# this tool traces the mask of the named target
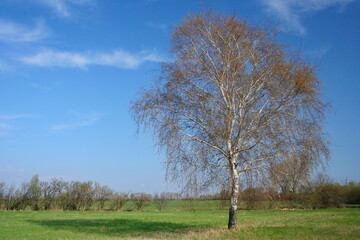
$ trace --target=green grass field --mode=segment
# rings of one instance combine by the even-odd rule
[[[68,212],[54,211],[50,212],[36,211],[22,212],[4,211],[0,212],[0,240],[31,239],[37,240],[60,239],[72,239],[76,240],[95,239],[216,239],[360,239],[360,209],[303,210],[238,211],[239,230],[235,231],[226,231],[227,219],[227,211],[215,210],[216,203],[209,201],[197,202],[200,210],[192,211],[187,211],[176,202],[170,203],[169,210],[161,212],[156,211],[151,205],[142,212],[98,212],[94,211],[84,212]]]

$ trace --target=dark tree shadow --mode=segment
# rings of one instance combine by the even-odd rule
[[[153,235],[158,232],[185,234],[191,230],[202,228],[208,226],[191,225],[182,223],[160,222],[145,221],[130,219],[67,219],[65,220],[29,220],[30,223],[48,227],[58,230],[68,231],[75,232],[80,232],[93,235],[94,234],[117,236],[130,236],[137,235],[148,236]]]

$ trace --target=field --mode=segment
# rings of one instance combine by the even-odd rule
[[[111,212],[105,211],[101,212],[91,211],[86,212],[38,211],[0,211],[0,239],[28,239],[32,240],[65,239],[83,240],[88,239],[210,239],[360,239],[360,209],[298,210],[238,211],[239,231],[226,231],[227,217],[227,211],[217,210],[213,201],[204,201],[197,203],[195,212],[185,205],[180,206],[179,202],[174,201],[169,206],[168,210],[160,212],[155,210],[151,205],[141,212],[130,211],[118,212]]]

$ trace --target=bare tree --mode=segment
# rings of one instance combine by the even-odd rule
[[[114,193],[114,191],[107,186],[101,186],[99,183],[95,183],[95,190],[94,188],[95,196],[95,200],[98,201],[98,210],[103,210],[105,205],[105,202],[109,200],[110,200],[110,198]]]
[[[67,203],[66,194],[67,196],[66,191],[68,188],[68,184],[67,182],[60,179],[52,178],[49,184],[50,184],[51,191],[53,196],[52,207],[59,210],[60,209],[65,211]]]
[[[228,229],[236,228],[237,222],[236,214],[239,191],[239,182],[244,177],[246,172],[266,170],[272,162],[279,162],[296,153],[311,155],[311,165],[315,165],[327,155],[327,142],[323,139],[322,126],[325,115],[326,104],[321,100],[320,83],[314,66],[302,59],[298,53],[293,53],[276,41],[276,32],[246,23],[233,16],[222,16],[211,13],[193,15],[184,19],[183,24],[176,27],[172,35],[172,44],[173,62],[162,64],[162,74],[158,82],[152,87],[144,91],[132,105],[132,110],[137,123],[153,129],[159,146],[165,149],[167,173],[168,179],[178,182],[182,178],[184,186],[210,186],[227,179],[231,192]]]
[[[293,156],[281,162],[272,164],[270,168],[270,175],[269,175],[273,185],[278,187],[282,193],[286,195],[291,198],[293,198],[295,193],[297,193],[301,187],[305,186],[310,180],[312,170],[313,170],[306,156],[298,155],[300,156]]]
[[[6,185],[5,182],[0,182],[0,210],[3,210],[4,208],[3,204],[5,196],[6,189]]]
[[[16,195],[16,190],[14,186],[7,186],[7,188],[5,188],[4,197],[4,201],[5,209],[8,210],[13,210],[15,209]]]
[[[50,183],[45,181],[41,181],[40,183],[41,193],[41,203],[42,207],[44,210],[48,210],[50,209],[52,204],[55,202],[55,197],[54,199],[55,192],[54,192]]]

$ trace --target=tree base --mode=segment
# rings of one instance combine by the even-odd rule
[[[237,227],[237,215],[236,208],[235,210],[232,206],[229,210],[229,217],[228,228],[229,230],[236,229]]]

